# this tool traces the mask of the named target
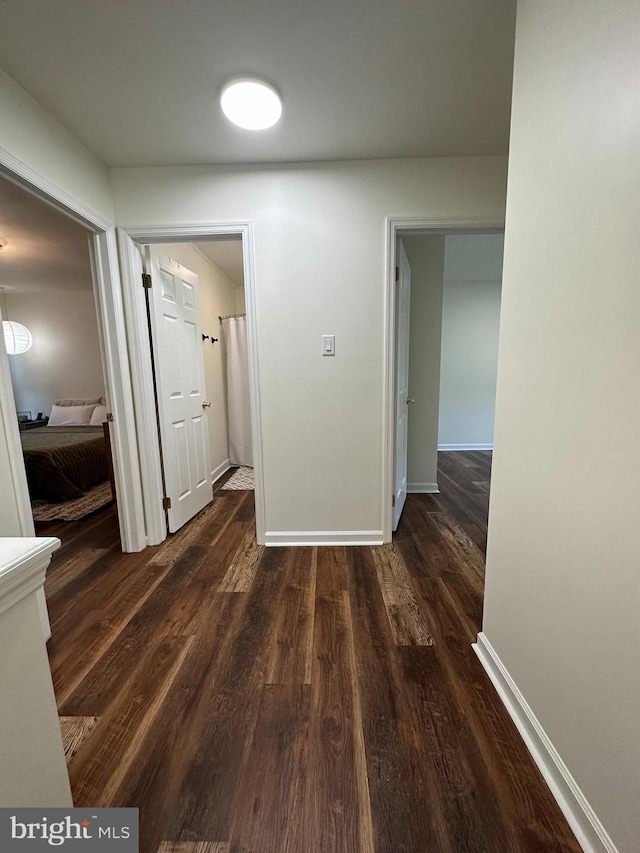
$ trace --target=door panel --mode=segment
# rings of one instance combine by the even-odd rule
[[[393,531],[397,529],[406,498],[407,490],[408,409],[409,399],[409,339],[411,270],[402,241],[398,239],[397,260],[398,274],[396,284],[396,419],[394,504],[393,515]]]
[[[153,247],[147,247],[147,268],[152,278],[152,288],[148,291],[159,421],[166,495],[172,501],[167,513],[169,531],[173,533],[211,501],[210,458],[205,403],[206,399],[202,345],[198,276],[171,259],[164,257]]]

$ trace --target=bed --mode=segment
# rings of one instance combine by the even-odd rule
[[[86,426],[47,426],[20,433],[23,450],[25,466],[31,499],[55,502],[78,498],[92,486],[109,478],[107,455],[102,427]]]
[[[106,409],[97,398],[88,405],[86,401],[59,401],[53,406],[49,425],[20,433],[27,478],[31,500],[42,500],[53,503],[79,498],[92,486],[109,479],[109,460],[101,420],[102,410],[96,418],[91,417],[98,407]],[[72,405],[83,403],[82,410]]]

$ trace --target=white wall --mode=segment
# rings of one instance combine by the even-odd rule
[[[445,242],[444,289],[442,320],[442,341],[438,443],[440,449],[475,449],[492,447],[494,419],[503,246],[503,235],[447,235]]]
[[[505,159],[500,157],[312,164],[262,167],[197,167],[113,169],[111,173],[118,222],[122,227],[247,219],[254,220],[258,327],[267,532],[382,531],[383,502],[381,488],[384,459],[383,440],[386,216],[499,219],[504,215]],[[336,334],[336,357],[321,357],[321,334]]]
[[[411,268],[410,334],[409,351],[409,396],[416,401],[409,406],[407,460],[407,492],[437,492],[437,469],[438,423],[443,284],[445,257],[445,236],[415,236],[402,238]]]
[[[60,291],[53,292],[25,293],[6,293],[8,317],[26,325],[33,335],[33,346],[26,353],[8,357],[17,410],[30,410],[34,418],[39,411],[48,415],[55,400],[61,398],[87,398],[103,395],[105,389],[99,344],[95,303],[93,291]]]
[[[520,0],[518,13],[494,454],[489,531],[484,632],[621,853],[637,853],[640,836],[640,739],[639,734],[640,670],[638,666],[640,581],[640,378],[640,240],[638,236],[640,185],[640,86],[638,82],[639,4],[628,2]]]
[[[92,211],[105,220],[112,221],[114,216],[112,196],[106,167],[14,81],[0,69],[0,166],[13,170],[20,176],[29,179],[37,186],[45,189],[63,204],[74,198],[80,208]],[[4,484],[24,478],[24,470],[21,464],[16,469],[16,460],[12,458],[12,448],[18,446],[18,439],[12,440],[8,431],[16,429],[5,417],[3,412],[3,428],[0,432],[0,478]],[[31,533],[32,523],[26,519],[21,523],[16,493],[12,490],[0,504],[0,527],[4,536],[17,536]],[[11,396],[6,355],[4,351],[0,358],[3,385],[7,388],[6,396]],[[23,479],[25,496],[27,482]],[[13,420],[13,412],[8,415]]]
[[[37,185],[50,191],[63,203],[71,197],[109,221],[113,221],[113,206],[107,168],[75,137],[7,74],[0,69],[0,163],[18,170],[22,176],[27,176]]]
[[[203,333],[219,339],[214,346],[207,340],[203,344],[207,398],[212,404],[207,414],[210,440],[212,472],[213,477],[220,476],[229,466],[227,410],[226,371],[221,330],[218,317],[238,312],[237,292],[242,289],[237,287],[207,258],[191,244],[161,244],[159,249],[199,276]]]

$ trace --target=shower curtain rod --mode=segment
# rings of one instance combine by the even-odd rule
[[[220,322],[227,319],[233,319],[237,318],[246,317],[246,316],[245,312],[240,314],[236,314],[221,316],[219,314],[218,318]]]

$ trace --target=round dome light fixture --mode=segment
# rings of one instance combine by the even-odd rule
[[[233,123],[242,128],[255,131],[270,128],[278,122],[282,113],[282,100],[275,90],[267,84],[255,79],[238,79],[230,82],[223,90],[220,99],[221,107],[226,117]]]
[[[3,327],[5,344],[6,350],[9,355],[21,354],[29,350],[33,343],[33,337],[29,330],[23,325],[14,321],[3,321]]]

